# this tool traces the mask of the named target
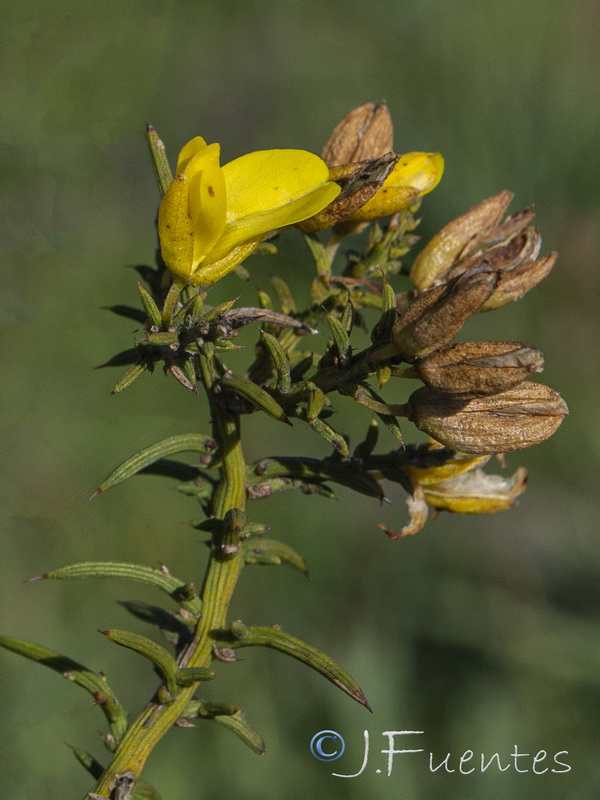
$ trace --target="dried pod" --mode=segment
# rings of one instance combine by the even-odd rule
[[[460,330],[468,317],[479,310],[482,304],[490,298],[496,288],[497,276],[496,272],[478,270],[461,276],[441,286],[435,287],[419,295],[409,306],[392,329],[391,339],[397,356],[409,359],[425,355],[447,344]]]
[[[462,342],[444,347],[432,353],[415,367],[419,378],[430,388],[452,395],[482,395],[495,394],[511,388],[526,380],[531,373],[543,371],[543,354],[533,346],[520,342]]]
[[[322,159],[331,167],[349,163],[375,159],[392,150],[393,142],[393,124],[386,104],[365,103],[347,114],[334,128],[322,151]]]
[[[482,231],[498,224],[513,198],[512,193],[506,190],[497,195],[490,197],[474,206],[465,213],[448,224],[435,236],[430,241],[415,260],[410,275],[413,283],[421,292],[441,281],[456,259],[463,252],[470,241]]]
[[[426,387],[417,390],[410,396],[407,406],[407,417],[420,429],[444,445],[460,452],[479,454],[492,454],[521,449],[540,443],[552,435],[568,413],[568,407],[558,393],[544,385],[526,381],[513,388],[494,395],[479,398],[465,399],[450,396]]]

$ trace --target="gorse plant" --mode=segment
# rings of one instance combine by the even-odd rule
[[[229,619],[227,610],[239,576],[245,565],[288,565],[305,573],[304,559],[286,543],[270,536],[251,502],[289,489],[332,497],[335,484],[373,499],[384,500],[383,479],[400,484],[407,493],[409,520],[398,533],[379,525],[394,540],[418,532],[426,522],[429,507],[461,513],[493,513],[510,508],[526,486],[524,469],[507,478],[483,472],[490,456],[539,443],[554,433],[568,409],[553,389],[528,379],[543,368],[543,354],[523,341],[450,343],[469,317],[519,299],[551,271],[556,254],[540,257],[541,240],[529,209],[504,217],[512,196],[507,190],[483,201],[447,225],[422,248],[409,266],[421,197],[436,186],[444,169],[440,154],[392,152],[392,123],[385,105],[364,104],[337,124],[320,157],[296,149],[253,152],[220,167],[218,146],[197,137],[182,148],[173,180],[162,142],[151,127],[147,135],[162,197],[157,220],[161,255],[157,268],[138,268],[148,288],[138,284],[143,310],[118,308],[142,323],[135,347],[115,356],[110,363],[129,365],[113,392],[120,392],[160,364],[178,383],[210,404],[212,433],[184,432],[143,449],[113,471],[97,490],[98,495],[141,471],[177,479],[180,490],[199,504],[205,516],[192,525],[208,535],[208,562],[198,591],[190,574],[178,579],[164,567],[122,563],[80,563],[55,569],[40,579],[114,577],[150,584],[174,601],[169,609],[133,602],[126,605],[134,616],[159,628],[167,644],[122,629],[102,632],[110,640],[151,660],[160,681],[154,695],[133,722],[103,676],[56,652],[22,640],[2,637],[2,646],[52,668],[88,691],[107,719],[108,766],[78,748],[73,752],[97,782],[89,797],[121,799],[159,796],[138,780],[151,750],[172,726],[194,726],[207,719],[229,728],[257,753],[264,752],[264,742],[235,705],[205,697],[219,694],[203,684],[217,678],[241,647],[272,647],[309,665],[368,709],[368,703],[358,683],[328,656],[283,630]],[[237,307],[235,300],[211,307],[205,287],[237,270],[254,251],[276,253],[274,234],[291,224],[299,227],[313,262],[308,306],[300,310],[284,278],[272,277],[270,291],[259,291],[258,307]],[[323,458],[309,458],[297,453],[264,457],[249,465],[242,449],[243,419],[261,411],[278,423],[304,425],[323,440]],[[352,449],[334,413],[337,393],[352,398],[365,412],[365,438]],[[226,363],[240,329],[256,326],[258,340],[243,373],[234,373]],[[337,274],[333,270],[334,258],[345,236],[366,230],[363,252],[347,251]],[[424,445],[406,444],[398,418],[405,417],[430,437]],[[352,345],[355,326],[370,332],[370,344],[359,351]],[[406,398],[398,388],[402,378],[419,379],[423,385]],[[193,467],[172,458],[184,450],[198,454]],[[316,328],[329,334],[323,352],[317,353]],[[390,432],[382,451],[377,449],[380,427]]]

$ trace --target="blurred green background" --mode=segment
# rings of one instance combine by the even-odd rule
[[[257,503],[251,513],[306,555],[311,581],[284,569],[247,569],[230,613],[254,624],[278,624],[329,652],[359,680],[374,709],[372,716],[314,673],[275,653],[245,650],[243,662],[222,666],[206,696],[239,704],[267,740],[267,755],[258,758],[229,732],[207,723],[198,730],[174,730],[158,747],[143,775],[167,798],[350,798],[592,800],[600,791],[600,552],[595,495],[598,469],[598,328],[600,8],[595,0],[468,0],[219,2],[207,0],[107,0],[101,4],[34,1],[4,13],[0,29],[2,205],[2,462],[1,631],[45,644],[106,673],[132,713],[140,709],[156,682],[145,662],[102,639],[97,628],[137,626],[115,600],[160,598],[143,587],[112,582],[24,584],[23,579],[73,561],[103,559],[165,563],[182,578],[199,580],[205,555],[200,536],[181,523],[198,515],[194,503],[158,477],[138,478],[89,504],[85,501],[109,470],[137,449],[166,436],[208,428],[207,414],[197,399],[157,372],[116,398],[108,395],[120,371],[92,369],[131,344],[133,324],[102,309],[116,303],[137,304],[133,264],[152,263],[155,245],[153,222],[158,196],[143,137],[145,121],[153,122],[173,157],[194,134],[221,143],[225,161],[256,148],[301,147],[318,152],[334,123],[363,101],[387,100],[396,124],[396,150],[441,150],[448,166],[441,186],[425,199],[422,233],[431,233],[478,200],[509,187],[517,194],[513,210],[535,202],[545,250],[561,251],[553,275],[524,301],[469,322],[465,337],[528,340],[546,353],[545,382],[564,393],[572,414],[549,442],[509,458],[509,468],[528,467],[531,485],[515,510],[489,518],[441,516],[414,539],[391,543],[373,524],[380,520],[397,529],[407,517],[402,494],[393,490],[390,508],[340,490],[340,502],[289,494]],[[80,798],[92,785],[63,742],[79,745],[106,759],[98,734],[104,720],[80,689],[10,653],[0,653],[0,796],[14,800]],[[525,753],[568,751],[569,773],[533,775],[531,757],[505,772],[430,773],[426,753],[458,759],[467,749],[508,760],[515,746]],[[213,290],[215,300],[241,294],[246,304],[275,268],[292,283],[307,261],[300,239],[292,232],[282,239],[283,267],[266,257],[254,258],[248,287],[232,275]],[[323,457],[327,451],[318,436],[252,417],[246,449],[249,458],[299,451]],[[347,754],[332,765],[316,761],[307,749],[312,735],[333,728],[347,740]],[[397,756],[392,776],[386,777],[383,730],[423,730],[404,747],[423,747],[426,755]],[[331,776],[359,769],[364,729],[370,731],[372,755],[365,773],[351,781]],[[349,422],[355,442],[366,422]]]

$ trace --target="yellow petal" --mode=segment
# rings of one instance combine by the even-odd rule
[[[160,204],[158,215],[158,231],[162,257],[169,270],[184,280],[189,280],[193,267],[194,237],[193,226],[189,211],[188,190],[188,182],[183,174],[171,183]]]
[[[250,153],[223,166],[227,197],[227,222],[223,235],[206,263],[211,263],[221,259],[239,244],[274,229],[294,224],[319,212],[339,194],[340,187],[329,181],[329,171],[324,162],[314,154],[299,150],[269,150]]]
[[[203,149],[207,147],[205,140],[201,137],[196,137],[189,141],[181,150],[178,157],[176,172],[176,175],[183,173],[192,159]]]
[[[194,232],[194,244],[193,263],[194,269],[213,248],[221,236],[225,227],[226,219],[227,197],[222,169],[219,164],[220,147],[217,143],[200,149],[186,165],[185,174],[189,182],[189,203]]]
[[[449,480],[483,465],[489,460],[490,456],[473,456],[459,454],[439,466],[421,467],[407,466],[402,469],[414,483],[426,486]]]
[[[427,153],[415,152],[402,155],[381,188],[367,203],[346,219],[350,221],[366,221],[395,213],[410,205],[423,195],[434,189],[442,178],[444,167],[444,160],[440,153]]]
[[[191,283],[196,286],[200,285],[205,286],[209,285],[219,280],[237,267],[243,261],[249,256],[262,240],[264,234],[261,234],[256,237],[237,246],[221,259],[213,263],[207,263],[208,259],[199,265],[195,270],[192,276]]]
[[[496,513],[507,509],[514,505],[518,496],[524,491],[527,483],[527,471],[520,467],[511,478],[506,478],[496,475],[488,475],[479,469],[445,482],[424,487],[426,502],[435,507],[457,513],[477,514]]]

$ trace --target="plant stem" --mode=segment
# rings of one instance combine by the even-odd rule
[[[117,774],[130,771],[138,778],[147,759],[154,747],[183,714],[199,684],[183,688],[172,702],[165,704],[153,699],[128,729],[115,752],[113,759],[93,791],[108,798]],[[212,548],[205,575],[202,593],[203,609],[193,641],[180,660],[181,666],[193,667],[210,666],[214,657],[213,652],[214,632],[225,627],[227,611],[243,564],[243,554],[239,551],[225,558]],[[241,443],[239,417],[222,409],[215,401],[210,370],[203,364],[202,376],[212,410],[214,435],[223,456],[219,482],[214,493],[212,510],[215,517],[221,519],[233,508],[244,509],[246,500],[245,479],[246,468]]]

